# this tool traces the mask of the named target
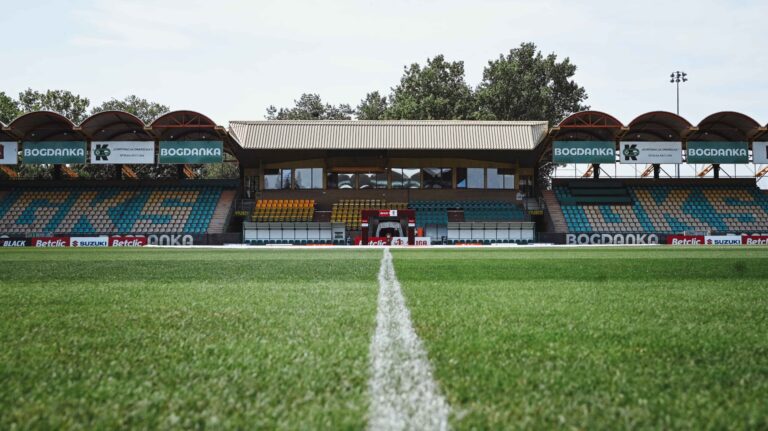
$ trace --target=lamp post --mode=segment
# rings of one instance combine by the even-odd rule
[[[679,96],[680,96],[679,88],[681,82],[687,82],[687,73],[680,71],[676,71],[670,74],[670,83],[676,83],[677,97],[676,99],[677,103],[677,116],[681,112],[679,111],[680,105],[679,100],[680,100]]]

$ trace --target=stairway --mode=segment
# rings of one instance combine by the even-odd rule
[[[554,191],[550,190],[543,191],[543,197],[546,208],[546,210],[549,214],[553,224],[554,231],[558,233],[567,233],[568,230],[564,215],[557,199],[555,196]]]
[[[231,212],[237,192],[234,190],[223,190],[209,225],[208,229],[208,233],[214,234],[225,233],[227,229]]]

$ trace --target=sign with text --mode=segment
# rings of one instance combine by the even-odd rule
[[[15,142],[0,142],[0,165],[16,165],[18,162],[18,144]]]
[[[219,163],[223,162],[223,141],[160,141],[159,152],[159,164],[190,164]]]
[[[107,247],[109,243],[109,238],[106,236],[98,236],[94,237],[70,237],[70,247]]]
[[[22,144],[23,149],[22,154],[23,158],[22,162],[26,164],[84,164],[86,161],[86,143],[83,141],[53,141],[35,142],[27,141]]]
[[[625,164],[678,164],[682,163],[682,142],[621,142],[620,147],[620,163]]]
[[[747,142],[738,142],[716,141],[709,142],[705,141],[691,141],[687,143],[686,156],[686,162],[689,164],[697,163],[708,164],[716,164],[733,163],[737,164],[749,162],[748,147]]]
[[[558,163],[588,163],[592,164],[605,163],[615,163],[615,145],[613,141],[555,141],[553,144],[553,162]]]
[[[150,141],[92,141],[91,145],[90,163],[94,164],[154,164],[154,142]]]

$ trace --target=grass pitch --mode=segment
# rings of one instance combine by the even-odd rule
[[[0,429],[135,428],[364,429],[368,410],[369,346],[375,325],[380,250],[170,250],[166,249],[56,250],[0,250]],[[767,428],[768,420],[768,248],[591,248],[587,249],[519,249],[393,250],[395,265],[416,331],[425,344],[437,381],[452,407],[451,426],[457,429]]]

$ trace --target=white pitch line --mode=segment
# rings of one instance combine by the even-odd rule
[[[449,405],[440,393],[425,351],[420,340],[414,330],[401,288],[396,276],[389,249],[385,247],[378,277],[380,288],[378,299],[377,324],[370,348],[372,374],[369,383],[370,401],[368,429],[373,430],[448,430]]]

